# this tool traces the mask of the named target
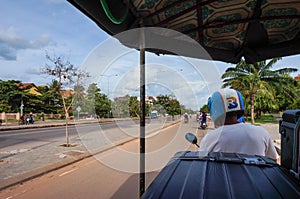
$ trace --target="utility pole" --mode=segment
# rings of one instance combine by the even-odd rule
[[[23,109],[24,107],[23,100],[21,100],[20,113],[21,118],[23,115]]]

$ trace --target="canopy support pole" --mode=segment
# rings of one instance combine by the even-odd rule
[[[140,31],[140,197],[141,197],[145,190],[145,113],[145,63],[145,37],[143,28],[141,28]]]

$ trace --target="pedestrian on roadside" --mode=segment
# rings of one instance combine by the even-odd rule
[[[24,115],[22,115],[21,120],[21,124],[25,124],[25,122],[26,116]]]

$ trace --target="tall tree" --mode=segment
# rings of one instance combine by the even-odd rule
[[[89,76],[88,73],[78,70],[78,68],[74,67],[70,62],[65,60],[63,56],[50,56],[46,51],[46,58],[49,63],[50,64],[46,63],[45,67],[42,70],[43,73],[51,76],[57,81],[58,85],[55,89],[60,94],[63,104],[63,108],[65,116],[66,128],[66,142],[65,146],[69,147],[70,146],[69,142],[68,125],[68,121],[69,111],[73,104],[75,98],[71,98],[73,99],[67,104],[65,93],[63,90],[63,87],[69,88],[73,86],[79,86],[81,80]],[[77,95],[76,92],[75,95]]]
[[[29,97],[28,93],[24,91],[25,90],[21,88],[20,85],[22,85],[21,81],[15,80],[1,81],[0,79],[0,104],[1,104],[0,108],[0,112],[18,112],[20,111],[20,107],[23,99],[25,100],[26,98],[26,101]]]
[[[129,100],[129,113],[131,117],[139,117],[140,113],[140,109],[139,102],[136,96],[131,96]]]
[[[38,89],[41,91],[42,95],[42,99],[44,106],[44,108],[43,109],[45,113],[62,113],[61,107],[63,107],[62,100],[59,92],[61,88],[61,86],[57,80],[53,80],[46,86],[42,86]]]
[[[179,114],[181,113],[181,109],[180,104],[177,100],[172,97],[165,95],[161,95],[157,96],[157,102],[154,103],[156,104],[160,104],[169,115],[173,115],[172,116],[174,120],[174,116]]]
[[[82,107],[83,112],[88,112],[90,114],[96,114],[95,107],[96,109],[95,101],[96,95],[100,94],[100,89],[98,88],[96,83],[93,83],[89,85],[86,92],[86,95],[84,99],[84,105]]]
[[[278,106],[278,110],[281,111],[283,111],[289,109],[295,109],[299,108],[299,101],[300,93],[299,88],[300,85],[298,81],[291,81],[283,84],[279,84],[277,85],[278,89],[276,91],[276,102]],[[290,76],[287,77],[291,78]]]
[[[181,113],[181,109],[179,101],[175,99],[171,99],[169,102],[169,104],[167,110],[168,114],[172,115],[173,120],[175,115],[180,115]]]
[[[255,106],[256,118],[258,119],[262,118],[261,117],[262,112],[273,111],[277,109],[278,109],[278,107],[276,103],[274,94],[274,92],[276,96],[276,93],[274,89],[270,90],[265,89],[261,89],[256,93],[254,105]]]
[[[95,108],[97,115],[99,115],[101,117],[114,117],[112,113],[112,103],[110,99],[108,99],[107,95],[106,95],[102,93],[97,93],[95,97]]]
[[[87,90],[87,94],[84,101],[85,101],[84,110],[90,113],[91,114],[95,114],[100,117],[111,117],[113,116],[111,111],[112,109],[112,103],[110,99],[109,100],[106,94],[101,93],[101,89],[97,87],[97,83],[93,83],[89,85]]]
[[[127,95],[126,96],[115,98],[113,104],[113,111],[116,117],[130,117],[129,108],[128,109],[129,105],[130,97],[131,96]]]
[[[275,63],[282,58],[274,58],[269,61],[264,61],[258,62],[254,64],[248,64],[243,60],[238,63],[235,67],[228,68],[222,76],[223,82],[223,87],[230,87],[238,90],[242,92],[245,97],[250,99],[250,103],[251,109],[250,107],[251,117],[251,123],[254,123],[254,106],[255,96],[259,91],[266,90],[272,91],[274,87],[276,89],[281,84],[293,81],[293,80],[284,74],[290,74],[291,72],[295,72],[298,70],[295,68],[284,68],[276,70],[271,70]]]
[[[200,109],[200,113],[201,112],[209,113],[208,105],[207,104],[203,105]]]

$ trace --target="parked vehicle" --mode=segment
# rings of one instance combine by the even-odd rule
[[[153,119],[157,118],[158,116],[158,112],[156,111],[152,111],[150,114],[150,118]]]

